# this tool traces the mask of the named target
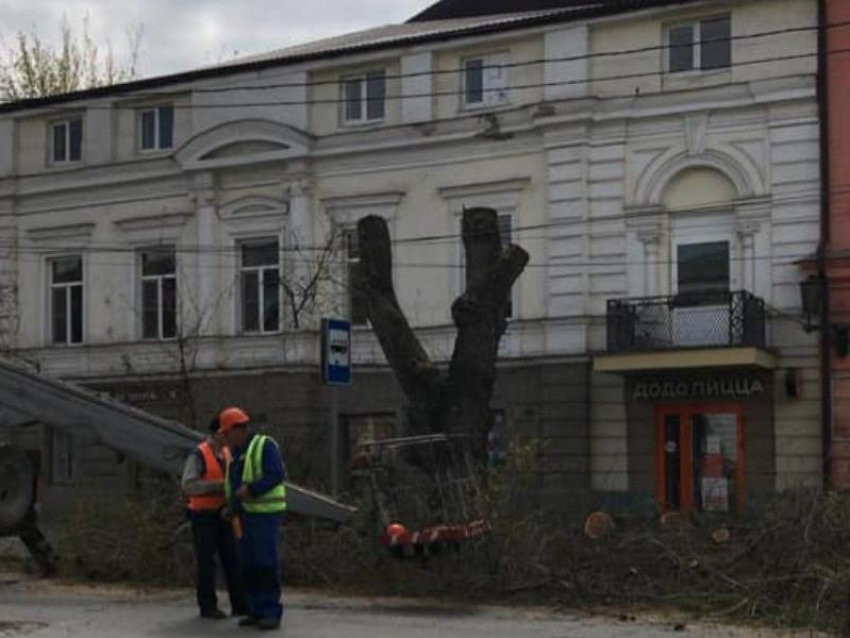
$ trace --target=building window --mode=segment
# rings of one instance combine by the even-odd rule
[[[391,439],[397,435],[396,431],[398,418],[394,413],[379,413],[377,414],[347,415],[341,415],[342,427],[342,434],[346,439],[344,446],[348,453],[348,460],[356,458],[362,445]]]
[[[241,293],[241,306],[242,332],[249,334],[265,334],[278,332],[280,328],[280,308],[281,304],[280,277],[280,258],[279,243],[276,238],[246,242],[241,247],[241,273],[240,277]]]
[[[151,151],[171,149],[173,145],[174,113],[173,106],[164,106],[142,110],[139,114],[140,148],[144,151]]]
[[[53,344],[62,345],[81,344],[83,340],[84,313],[83,308],[83,269],[81,257],[77,256],[57,259],[50,261],[50,294],[51,340]]]
[[[508,58],[506,54],[496,54],[488,56],[468,59],[464,61],[463,88],[464,101],[467,108],[477,108],[497,106],[508,102],[508,71],[506,66]]]
[[[366,297],[362,293],[358,283],[361,277],[361,266],[359,240],[356,228],[347,229],[344,234],[347,270],[348,306],[349,321],[354,325],[366,325],[368,321],[368,306]]]
[[[342,86],[343,98],[343,121],[348,124],[369,123],[381,121],[385,118],[386,110],[386,74],[384,70],[368,72],[364,75],[345,79]]]
[[[51,484],[63,486],[72,484],[74,477],[74,467],[75,463],[74,454],[74,439],[72,435],[60,429],[54,428],[52,432],[50,449],[51,453]]]
[[[58,164],[82,161],[83,123],[81,117],[68,120],[51,123],[52,141],[51,157],[54,164]]]
[[[154,249],[141,252],[141,294],[142,316],[142,339],[174,339],[177,335],[177,296],[176,257],[174,249]]]
[[[679,347],[694,347],[710,345],[728,345],[730,341],[730,245],[728,241],[679,244],[676,247],[676,274],[677,296],[671,314],[673,343]]]
[[[717,298],[718,294],[723,294],[729,292],[730,282],[730,251],[729,242],[725,241],[703,243],[683,244],[677,245],[677,282],[679,295],[691,298],[695,300]]]
[[[670,73],[675,73],[698,70],[726,69],[731,67],[731,20],[729,16],[723,16],[690,23],[677,24],[668,28],[668,40],[669,54],[668,67]]]

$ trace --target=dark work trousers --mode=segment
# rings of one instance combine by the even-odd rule
[[[215,512],[190,512],[197,568],[197,601],[201,612],[210,612],[218,607],[215,583],[215,555],[218,554],[224,573],[233,614],[244,615],[249,611],[249,604],[245,591],[238,559],[236,544],[231,524],[223,519]]]
[[[252,616],[257,619],[268,618],[280,620],[283,614],[283,607],[281,603],[281,570],[278,546],[282,514],[243,514],[244,533],[239,543],[240,556],[245,585],[250,603]]]
[[[56,557],[49,543],[39,528],[34,511],[31,511],[19,529],[18,533],[19,537],[29,551],[31,555],[38,565],[42,575],[46,577],[54,574],[56,570]]]

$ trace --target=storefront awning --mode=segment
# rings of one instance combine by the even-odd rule
[[[684,349],[663,351],[611,354],[605,354],[594,357],[594,371],[601,373],[618,373],[623,374],[653,372],[671,370],[733,368],[756,368],[770,370],[777,368],[777,361],[774,355],[762,349],[751,347],[713,348]]]

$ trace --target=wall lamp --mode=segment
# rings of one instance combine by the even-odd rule
[[[810,275],[807,279],[800,283],[800,287],[802,306],[805,322],[804,330],[808,333],[814,332],[820,328],[820,323],[823,307],[824,296],[826,293],[825,280],[817,275]]]

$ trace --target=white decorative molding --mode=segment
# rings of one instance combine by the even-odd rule
[[[278,217],[287,215],[289,211],[289,201],[260,195],[250,195],[239,198],[220,207],[222,221],[231,220],[235,223],[243,220],[267,217]]]
[[[702,155],[706,149],[706,138],[708,122],[708,116],[705,112],[700,114],[685,116],[685,123],[686,143],[689,155],[694,156]]]
[[[215,203],[215,179],[212,172],[205,171],[196,173],[192,177],[192,189],[189,196],[191,201],[198,207],[207,206],[213,206]]]
[[[405,197],[405,193],[400,191],[389,191],[385,192],[359,195],[325,198],[321,200],[322,206],[335,222],[344,225],[353,225],[361,218],[371,214],[381,216],[388,220],[394,219],[400,204]]]
[[[50,242],[74,240],[85,243],[90,239],[96,226],[95,222],[88,222],[76,224],[38,228],[29,229],[27,233],[31,241],[36,242]]]
[[[742,157],[734,157],[728,153],[713,148],[698,155],[690,155],[687,151],[679,152],[672,150],[659,157],[647,167],[640,176],[635,189],[633,204],[637,206],[659,205],[665,189],[671,180],[682,171],[697,168],[708,168],[718,171],[730,180],[741,198],[750,198],[763,194],[763,181],[758,169]]]
[[[246,119],[223,124],[200,133],[184,144],[175,154],[175,159],[183,170],[190,171],[217,169],[288,160],[307,156],[313,145],[313,137],[292,127],[268,120],[256,119]]]
[[[658,241],[661,237],[664,231],[664,226],[665,212],[661,206],[647,206],[645,207],[631,207],[624,209],[624,220],[627,232],[633,232],[637,238],[643,242],[652,241]]]
[[[519,208],[521,193],[531,185],[531,178],[519,178],[510,180],[446,187],[439,189],[440,196],[451,203],[452,211],[456,214],[461,214],[464,208],[481,207],[492,208],[498,210],[515,210]]]
[[[130,245],[137,245],[176,244],[191,213],[158,215],[143,217],[135,217],[130,219],[114,221],[114,225]]]
[[[757,197],[738,199],[734,203],[737,218],[741,220],[747,220],[759,222],[763,222],[769,220],[771,216],[772,199],[766,196],[764,197]]]

